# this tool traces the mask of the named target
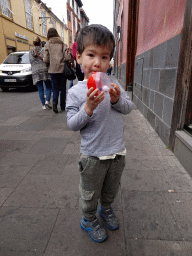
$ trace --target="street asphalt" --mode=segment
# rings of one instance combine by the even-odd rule
[[[66,123],[66,112],[55,113],[51,110],[42,110],[37,92],[19,92],[0,92],[0,256],[192,256],[192,179],[185,170],[174,155],[161,140],[144,117],[135,107],[131,114],[124,116],[125,125],[124,136],[127,150],[126,165],[123,175],[119,192],[113,207],[120,222],[120,228],[115,231],[107,230],[108,239],[101,244],[93,242],[84,231],[80,228],[81,214],[78,189],[79,180],[78,165],[80,142],[80,134],[69,129]],[[102,225],[102,220],[98,218]]]

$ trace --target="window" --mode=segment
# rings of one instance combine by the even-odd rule
[[[74,0],[72,0],[72,6],[74,10]]]
[[[13,53],[9,55],[8,56],[3,63],[6,64],[30,64],[29,59],[29,53]]]
[[[56,21],[52,19],[53,27],[54,28],[56,29]]]
[[[33,29],[32,18],[32,13],[31,4],[31,0],[24,0],[25,2],[25,8],[26,16],[27,26],[29,29]]]
[[[71,13],[68,9],[67,11],[67,15],[68,21],[71,21]]]
[[[8,17],[11,18],[12,17],[10,9],[10,4],[9,0],[0,0],[0,4],[2,13],[3,14]]]
[[[73,17],[73,30],[76,31],[75,20]]]
[[[69,41],[71,44],[72,40],[72,33],[73,32],[69,31]]]
[[[47,31],[46,18],[44,19],[42,19],[42,28],[43,36],[45,36],[46,38],[47,34]],[[41,12],[41,16],[44,17],[46,17],[46,13],[45,10],[42,10]]]
[[[61,29],[61,37],[64,42],[64,35],[63,26]]]

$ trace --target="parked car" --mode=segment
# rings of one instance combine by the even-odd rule
[[[0,88],[4,91],[8,91],[10,87],[11,88],[30,87],[28,88],[33,89],[34,87],[32,79],[32,74],[31,65],[29,61],[29,51],[24,51],[22,52],[14,52],[9,54],[5,60],[0,66]]]

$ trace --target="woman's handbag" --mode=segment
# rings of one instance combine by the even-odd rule
[[[65,79],[72,80],[76,79],[76,77],[75,73],[70,66],[66,60],[64,63],[64,76],[67,78]]]

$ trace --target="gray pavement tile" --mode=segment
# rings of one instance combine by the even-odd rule
[[[66,164],[65,169],[72,169],[79,170],[78,165],[80,154],[80,152],[79,152],[75,154],[65,154],[65,156],[62,155],[61,157],[67,157],[67,161]]]
[[[62,154],[66,147],[68,142],[68,139],[66,138],[43,138],[39,140],[28,152],[29,153],[34,154],[32,153],[41,154]]]
[[[182,236],[175,220],[173,216],[169,205],[166,198],[162,192],[152,192],[126,191],[122,191],[124,220],[125,224],[125,235],[127,239],[138,239],[173,240],[182,240]]]
[[[42,138],[44,135],[40,130],[39,132],[33,131],[17,131],[13,130],[6,133],[2,136],[1,135],[1,139],[6,140],[25,140],[30,141],[28,140],[35,141],[36,141]]]
[[[0,161],[0,165],[5,166],[19,165],[23,165],[31,167],[37,162],[40,156],[37,154],[28,154],[16,152],[10,152],[12,153],[7,153]]]
[[[191,256],[192,254],[192,243],[183,241],[169,241],[149,240],[127,240],[127,256]]]
[[[178,160],[175,155],[171,156],[158,156],[160,161],[161,161],[162,166],[167,167],[172,167],[170,166],[174,167],[178,167],[184,170],[183,166],[181,164]]]
[[[40,131],[44,130],[47,125],[49,125],[51,117],[52,116],[40,115],[41,116],[36,115],[38,116],[33,116],[29,119],[17,126],[16,129],[20,131],[22,130],[23,131]]]
[[[31,167],[25,166],[11,165],[13,166],[0,166],[0,188],[15,188],[21,181],[26,175],[29,172],[30,168]]]
[[[122,176],[121,183],[122,189],[132,191],[130,190],[147,191],[164,191],[173,190],[174,186],[167,175],[165,174],[164,170],[137,170],[125,169]]]
[[[23,180],[20,185],[16,188],[14,192],[8,199],[3,206],[26,207],[41,207],[58,208],[70,207],[75,208],[78,202],[78,193],[75,191],[70,191],[69,185],[68,183],[69,177],[62,175],[49,175],[45,176],[35,175],[37,176],[31,175],[27,175]]]
[[[1,233],[0,231],[1,250],[15,250],[37,252],[43,252],[45,249],[47,244],[59,211],[58,209],[37,209],[5,207],[0,207],[0,217],[1,221],[0,226]]]
[[[181,170],[179,167],[175,166],[175,167],[170,166],[166,167],[168,166],[164,167],[165,172],[168,177],[174,188],[174,191],[179,192],[192,192],[192,180],[191,176],[182,168]]]
[[[2,250],[0,248],[0,255],[3,256],[43,256],[43,253],[24,251],[18,251]]]
[[[133,155],[128,153],[130,152],[128,152],[125,157],[126,161],[126,164],[125,169],[136,170],[140,170],[142,169],[142,165],[143,163],[140,156],[140,158],[137,157],[137,155],[131,156]]]
[[[6,120],[5,122],[4,120],[4,125],[9,126],[17,126],[26,121],[31,118],[29,117],[28,117],[21,115],[23,116],[15,116]]]
[[[0,124],[0,137],[7,133],[9,131],[13,129],[13,127],[9,126],[3,126],[5,125],[1,126]]]
[[[81,211],[79,210],[74,211],[73,209],[62,209],[59,215],[47,248],[45,254],[47,256],[91,256],[101,255],[110,256],[126,256],[125,247],[124,233],[123,222],[123,218],[122,213],[117,211],[116,214],[120,222],[120,226],[119,230],[114,231],[106,230],[108,235],[108,239],[104,242],[100,244],[93,242],[89,237],[85,231],[80,228],[81,215]]]
[[[149,169],[153,170],[157,170],[161,171],[163,170],[163,166],[162,163],[158,157],[159,156],[148,156],[144,155],[144,157],[143,155],[141,159],[142,163],[142,170],[149,170]]]
[[[167,199],[174,217],[185,241],[189,241],[192,242],[192,217],[191,219],[192,213],[192,193],[166,193],[165,195]]]
[[[0,143],[0,150],[1,150],[5,152],[18,152],[27,153],[30,148],[35,144],[35,141],[28,140],[30,141],[22,140],[1,140]]]
[[[55,130],[57,129],[50,130],[49,128],[49,130],[47,129],[48,130],[45,129],[42,131],[41,132],[42,137],[55,138],[61,138],[70,139],[74,132],[72,131],[67,131],[62,129],[64,128],[60,128],[60,129]]]
[[[76,131],[75,133],[74,131],[70,139],[70,142],[75,142],[76,144],[77,140],[80,144],[81,136],[79,131]]]
[[[72,154],[70,155],[78,154],[80,151],[80,144],[78,143],[73,143],[69,142],[66,147],[63,153],[64,154]]]
[[[13,188],[0,188],[0,206],[2,206],[13,191],[15,189]],[[0,177],[1,179],[1,175]]]
[[[57,155],[40,155],[39,159],[38,160],[31,169],[29,175],[61,175],[64,170],[65,166],[69,156]]]
[[[153,148],[156,150],[157,154],[157,155],[161,156],[165,155],[166,156],[173,156],[174,154],[172,151],[167,148],[166,147],[164,143],[164,145],[158,144],[157,145],[153,145]]]

